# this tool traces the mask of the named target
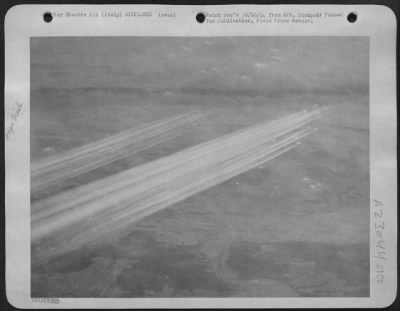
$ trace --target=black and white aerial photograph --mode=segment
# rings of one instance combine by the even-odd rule
[[[94,37],[31,37],[30,42],[30,106],[31,296],[69,298],[296,297],[370,297],[370,208],[369,37],[312,36],[130,37]]]

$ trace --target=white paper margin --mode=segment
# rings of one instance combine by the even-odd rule
[[[252,5],[205,6],[111,5],[17,5],[8,10],[5,20],[5,121],[6,131],[11,121],[8,109],[17,103],[23,104],[18,120],[14,125],[14,133],[10,139],[6,140],[5,159],[6,183],[5,187],[6,205],[6,287],[8,301],[17,308],[216,308],[222,307],[237,308],[253,308],[380,307],[389,306],[395,300],[397,279],[397,222],[396,97],[396,17],[388,7],[376,5],[270,5],[266,6]],[[35,36],[221,36],[261,36],[369,36],[370,40],[370,176],[371,222],[370,245],[370,276],[371,294],[369,298],[141,298],[61,298],[59,304],[31,302],[30,293],[30,73],[30,37]],[[269,24],[200,24],[195,21],[195,13],[201,12],[257,11],[262,8],[275,13],[289,10],[293,12],[342,12],[346,15],[350,12],[358,12],[357,23],[351,24],[345,19],[323,20],[316,24],[283,24],[278,26]],[[123,11],[136,10],[176,12],[176,18],[153,21],[143,19],[79,19],[73,24],[70,19],[55,19],[51,24],[43,23],[42,14],[48,11],[61,10],[86,12],[95,11]],[[374,213],[379,206],[372,205],[375,199],[382,203],[383,213],[380,220],[385,222],[384,235],[387,259],[384,264],[384,284],[378,286],[376,266],[380,261],[375,258],[378,239],[376,234]]]

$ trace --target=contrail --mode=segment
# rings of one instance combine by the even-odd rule
[[[58,234],[62,239],[62,243],[57,243],[45,250],[41,250],[38,256],[46,258],[57,255],[90,243],[95,243],[124,231],[131,225],[145,217],[181,201],[195,194],[226,181],[282,154],[295,147],[299,140],[315,131],[309,125],[320,113],[319,108],[311,111],[303,111],[275,121],[260,124],[234,132],[140,166],[73,190],[68,191],[33,204],[32,209],[32,238],[34,242]]]
[[[187,113],[175,117],[153,122],[138,128],[134,128],[129,130],[65,152],[61,154],[45,158],[33,163],[31,167],[31,191],[34,193],[42,190],[58,182],[81,175],[92,170],[151,147],[164,141],[175,137],[179,134],[178,129],[200,119],[201,115],[198,113]]]
[[[244,143],[239,139],[248,137],[259,144],[258,136],[260,135],[268,139],[274,139],[285,133],[281,131],[282,127],[286,132],[311,122],[313,117],[317,116],[317,111],[312,113],[307,114],[303,112],[292,115],[278,121],[273,121],[266,125],[262,124],[246,129],[234,132],[208,142],[201,144],[141,166],[134,169],[123,172],[90,184],[80,187],[69,192],[65,192],[46,201],[48,204],[42,202],[33,205],[33,209],[45,208],[49,204],[53,212],[66,206],[76,206],[77,202],[69,200],[72,198],[76,198],[81,201],[97,197],[99,192],[106,194],[106,191],[114,191],[119,188],[126,187],[135,183],[142,183],[144,179],[152,177],[158,178],[158,174],[174,170],[178,167],[182,168],[182,165],[193,167],[204,154],[207,150],[209,156],[214,156],[218,152],[227,152],[226,145],[231,147]],[[65,201],[65,203],[55,208],[55,203]],[[254,132],[259,134],[255,137]],[[260,129],[265,130],[265,132],[260,131]]]

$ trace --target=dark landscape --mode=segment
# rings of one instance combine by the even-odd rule
[[[314,125],[319,131],[303,139],[298,146],[274,159],[207,190],[203,191],[135,223],[117,237],[111,237],[99,243],[86,245],[43,263],[32,261],[31,293],[33,297],[356,297],[369,297],[369,41],[363,37],[210,37],[188,38],[146,37],[31,38],[31,162],[36,161],[150,122],[195,110],[204,114],[204,118],[183,129],[177,137],[33,194],[32,204],[47,197],[118,173],[260,122],[277,119],[301,110],[322,106],[326,108]],[[32,254],[40,250],[40,245],[32,244]]]

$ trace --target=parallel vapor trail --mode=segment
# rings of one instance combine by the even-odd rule
[[[32,164],[31,169],[31,191],[34,193],[64,180],[78,176],[122,158],[127,157],[142,150],[149,148],[166,140],[176,137],[179,133],[179,129],[200,119],[201,115],[198,113],[187,113],[170,118],[153,122],[140,127],[129,130],[65,152],[61,154],[42,159]]]
[[[32,241],[39,241],[53,235],[62,237],[62,246],[58,243],[53,244],[45,250],[41,250],[39,257],[46,258],[58,255],[84,245],[97,242],[119,234],[141,219],[168,207],[202,191],[226,181],[282,154],[295,147],[299,140],[315,131],[309,125],[321,112],[317,109],[312,111],[303,111],[275,121],[260,124],[226,135],[131,169],[79,188],[71,190],[38,202],[32,206]]]

